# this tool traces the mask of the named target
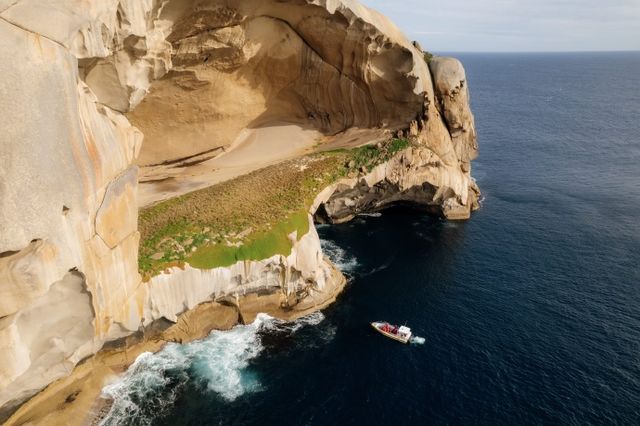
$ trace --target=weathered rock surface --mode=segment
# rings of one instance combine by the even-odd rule
[[[469,91],[465,72],[461,63],[456,58],[440,57],[433,57],[429,64],[434,79],[435,93],[438,107],[443,114],[455,148],[456,154],[464,171],[470,171],[470,162],[477,157],[478,153],[477,139],[473,116],[470,109]]]
[[[140,281],[135,264],[137,257],[137,244],[124,245],[114,240],[114,248],[108,250],[118,254],[119,263],[108,262],[101,264],[92,261],[97,254],[89,243],[95,236],[95,216],[109,184],[131,165],[141,142],[141,134],[129,125],[125,118],[96,103],[95,98],[78,76],[77,58],[58,42],[8,23],[4,16],[13,6],[0,13],[0,72],[3,76],[0,86],[0,107],[3,132],[0,139],[0,256],[2,263],[0,287],[3,295],[0,334],[8,338],[0,343],[0,413],[5,412],[52,381],[67,374],[79,360],[99,349],[112,332],[118,319],[104,310],[99,299],[93,296],[100,284],[108,294],[125,284],[135,287]],[[134,266],[123,282],[108,274],[132,262]]]
[[[46,385],[69,374],[79,360],[161,318],[173,319],[201,302],[223,297],[231,304],[238,294],[269,294],[271,304],[289,309],[307,309],[331,299],[341,280],[322,256],[315,232],[301,238],[291,255],[204,272],[186,266],[142,283],[137,268],[139,236],[136,225],[136,165],[169,161],[229,146],[244,129],[282,121],[330,134],[353,127],[399,129],[414,136],[416,145],[364,178],[368,194],[384,194],[359,197],[364,188],[360,179],[322,192],[335,219],[355,212],[343,207],[376,208],[403,199],[421,200],[451,218],[466,217],[476,197],[468,163],[476,156],[476,143],[464,71],[457,62],[436,59],[430,72],[419,51],[384,17],[352,0],[193,0],[93,0],[0,0],[0,209],[0,420]],[[257,296],[246,296],[240,311],[249,316],[263,301]]]
[[[322,223],[342,223],[353,219],[357,214],[375,212],[397,205],[420,207],[432,214],[455,220],[469,218],[472,210],[476,209],[479,191],[472,179],[466,174],[458,173],[456,167],[444,165],[439,157],[428,148],[417,143],[411,147],[398,153],[388,161],[375,167],[372,171],[350,179],[344,179],[326,189],[318,200],[315,214],[316,220]]]
[[[479,208],[480,191],[470,174],[471,162],[479,154],[473,115],[470,110],[468,87],[463,65],[455,58],[435,57],[428,63],[434,80],[434,91],[425,95],[425,107],[419,118],[410,122],[408,128],[401,134],[412,139],[412,147],[397,154],[389,161],[358,177],[342,181],[326,190],[324,199],[318,206],[316,217],[320,222],[340,223],[350,220],[359,213],[378,211],[394,205],[404,204],[423,208],[433,214],[439,215],[451,220],[468,220],[472,211]]]
[[[272,0],[239,0],[232,2],[208,0],[190,3],[170,2],[158,13],[159,20],[174,23],[166,39],[173,45],[171,72],[151,85],[149,96],[128,116],[144,133],[147,141],[138,162],[144,165],[179,159],[231,145],[243,129],[259,127],[274,122],[287,122],[333,134],[351,127],[402,126],[414,119],[422,107],[425,88],[431,86],[429,73],[419,54],[387,19],[353,1],[284,2]]]
[[[111,343],[95,356],[78,365],[71,374],[53,383],[44,391],[36,395],[20,408],[4,425],[8,426],[29,424],[46,426],[55,425],[96,425],[100,415],[105,415],[103,401],[100,397],[103,386],[125,370],[142,352],[157,352],[168,342],[181,342],[185,343],[206,337],[212,330],[227,330],[238,324],[239,316],[237,308],[214,302],[206,302],[180,316],[175,324],[165,320],[160,320],[128,337]]]
[[[104,198],[96,214],[96,232],[110,249],[114,248],[128,236],[137,231],[137,215],[138,211],[136,198],[137,194],[137,167],[131,167],[107,186]]]
[[[0,318],[15,313],[46,292],[50,284],[57,279],[57,271],[53,265],[57,256],[56,247],[41,240],[34,240],[28,247],[21,251],[13,253],[7,252],[0,260],[0,279],[2,283],[0,290]]]
[[[286,315],[296,316],[295,312],[307,311],[314,306],[321,306],[332,300],[342,287],[344,280],[323,256],[318,235],[310,222],[310,231],[295,243],[291,253],[287,256],[277,255],[267,259],[256,261],[241,261],[229,267],[223,267],[207,270],[196,269],[189,266],[173,268],[152,278],[145,288],[144,325],[161,318],[176,321],[178,315],[206,301],[218,300],[238,307],[241,313],[245,310],[240,302],[243,296],[250,294],[274,295],[275,307]]]

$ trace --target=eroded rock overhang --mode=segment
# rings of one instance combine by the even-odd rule
[[[460,204],[468,200],[470,161],[475,155],[475,133],[458,62],[430,70],[442,85],[434,84],[423,56],[388,19],[354,1],[312,1],[240,0],[236,1],[134,0],[19,0],[0,2],[0,105],[2,128],[0,160],[0,269],[2,300],[0,331],[0,412],[4,414],[49,383],[67,374],[79,360],[95,352],[106,342],[134,333],[143,323],[149,295],[137,271],[138,235],[137,231],[137,165],[155,164],[228,147],[243,129],[283,121],[331,135],[351,127],[408,129],[428,153],[432,184],[449,188],[447,202]],[[42,333],[34,317],[42,306],[59,306],[63,298],[71,304],[48,316],[55,325]]]
[[[332,135],[352,127],[367,128],[375,127],[394,128],[404,127],[423,113],[426,93],[431,90],[430,74],[420,54],[386,18],[354,2],[323,2],[251,0],[225,1],[170,1],[154,5],[145,12],[148,30],[144,33],[131,24],[130,34],[116,32],[113,46],[85,48],[87,57],[91,51],[110,51],[111,55],[85,58],[81,61],[82,76],[101,102],[126,115],[145,135],[146,141],[138,161],[142,165],[159,164],[230,146],[242,130],[282,122],[291,123]],[[132,20],[125,7],[120,6],[117,15],[118,25]]]

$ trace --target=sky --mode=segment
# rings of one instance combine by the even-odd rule
[[[402,29],[409,39],[419,41],[424,49],[435,52],[466,52],[575,51],[640,50],[640,0],[360,0],[364,4],[377,10],[389,17]]]

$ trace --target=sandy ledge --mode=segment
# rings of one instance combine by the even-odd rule
[[[274,124],[254,129],[245,129],[231,146],[209,154],[205,153],[180,161],[152,166],[144,166],[140,167],[138,202],[140,208],[144,207],[191,192],[234,179],[263,168],[312,153],[341,149],[349,149],[367,144],[374,144],[390,138],[390,132],[380,129],[361,129],[353,128],[330,137],[325,136],[314,130],[306,129],[294,124],[274,123]]]

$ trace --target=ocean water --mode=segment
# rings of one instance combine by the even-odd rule
[[[320,227],[324,248],[352,279],[336,303],[319,314],[288,324],[261,315],[254,324],[212,334],[209,338],[187,345],[171,345],[157,355],[144,354],[121,380],[105,390],[115,399],[114,408],[103,424],[195,425],[454,424],[510,425],[515,424],[640,424],[640,53],[583,54],[459,55],[467,70],[482,152],[472,171],[484,193],[483,207],[467,222],[446,222],[409,211],[387,211],[380,217],[363,217],[345,225]],[[384,338],[370,329],[368,322],[380,319],[409,325],[425,341],[406,346]]]

